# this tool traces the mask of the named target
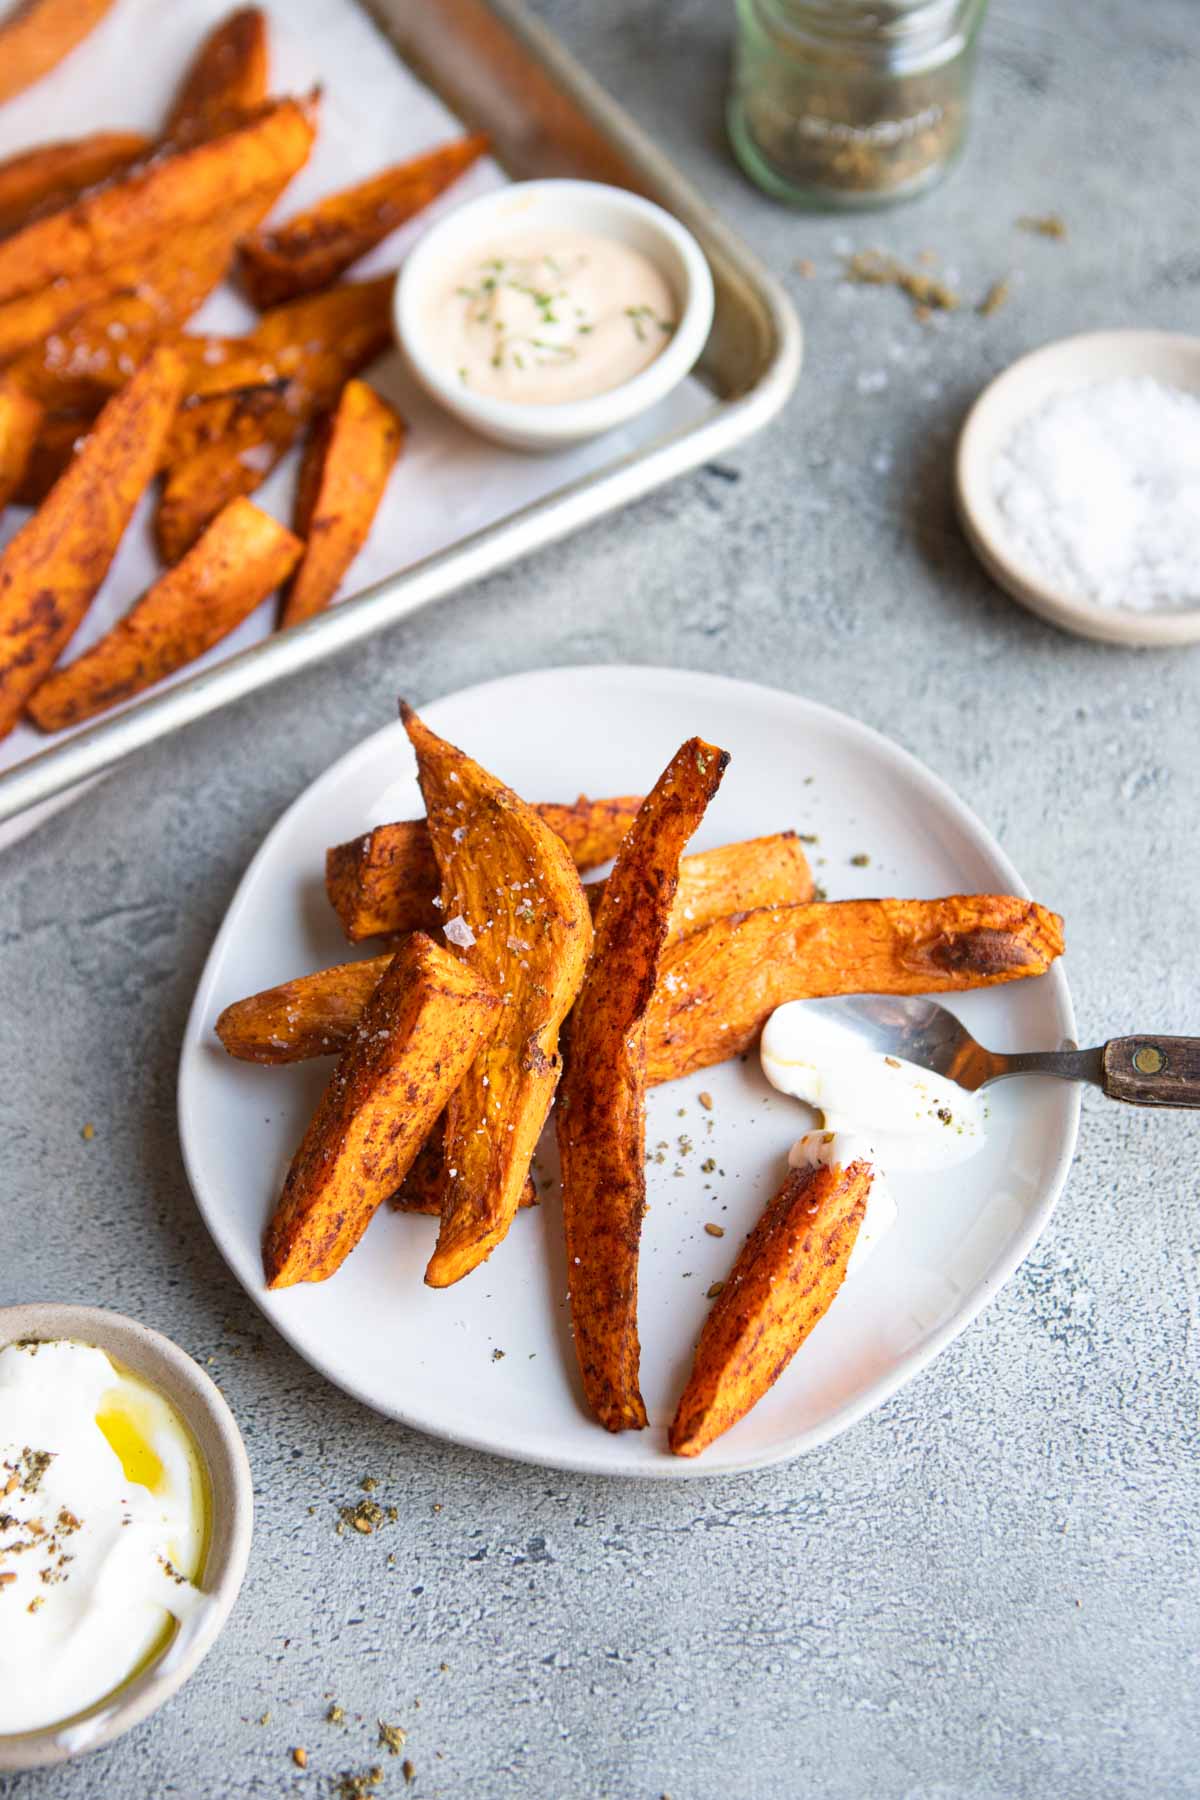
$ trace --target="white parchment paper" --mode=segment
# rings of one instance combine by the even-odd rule
[[[342,593],[349,595],[448,546],[668,430],[702,415],[714,403],[698,382],[689,381],[634,424],[578,449],[548,457],[528,457],[487,444],[444,415],[413,386],[394,351],[371,367],[370,378],[406,418],[410,434],[369,539],[347,576]],[[287,190],[276,211],[282,218],[320,196],[443,140],[461,128],[450,112],[407,69],[364,11],[350,0],[288,0],[270,7],[272,92],[299,93],[321,84],[320,132],[310,160]],[[0,159],[41,142],[103,128],[129,127],[153,133],[160,127],[182,73],[203,36],[232,9],[233,0],[119,0],[103,23],[54,73],[0,110]],[[67,652],[68,660],[104,634],[161,571],[150,538],[153,494],[143,498],[97,599]],[[396,268],[410,243],[442,212],[505,181],[497,165],[485,159],[417,220],[388,239],[349,273],[350,280]],[[256,315],[227,284],[194,317],[188,329],[227,332],[249,329]],[[272,631],[275,603],[271,600],[214,650],[172,679],[180,680],[262,640]],[[254,496],[256,503],[288,522],[298,452],[291,454]],[[0,743],[0,772],[71,734],[48,738],[22,724]],[[49,809],[40,807],[0,827],[0,847],[30,829]],[[11,507],[0,523],[0,543],[7,541],[28,515]]]

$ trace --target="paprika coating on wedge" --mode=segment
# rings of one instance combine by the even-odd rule
[[[440,922],[437,905],[439,875],[425,819],[387,823],[326,852],[326,891],[349,942],[415,929],[434,929]],[[563,839],[580,871],[599,866],[614,856],[641,803],[641,796],[594,800],[582,795],[572,803],[538,803],[533,810]]]
[[[425,1274],[430,1286],[449,1286],[479,1265],[505,1236],[523,1193],[532,1157],[559,1079],[559,1028],[579,993],[592,941],[591,917],[574,862],[561,838],[514,792],[459,750],[429,730],[411,708],[402,704],[401,715],[416,754],[431,839],[440,870],[443,930],[466,964],[500,993],[501,1022],[472,1065],[447,1108],[445,1185],[438,1242]]]
[[[167,348],[154,350],[130,381],[106,406],[85,443],[35,514],[0,553],[0,738],[9,732],[80,624],[105,576],[138,499],[154,473],[179,396],[183,371],[177,357]]]
[[[112,629],[71,664],[52,673],[33,696],[27,709],[34,724],[42,731],[55,731],[82,722],[135,695],[198,658],[232,632],[285,580],[302,555],[303,543],[282,525],[244,498],[226,506],[180,563],[163,574]]]
[[[747,1414],[771,1387],[835,1299],[865,1214],[874,1169],[869,1162],[793,1169],[742,1246],[731,1273],[708,1314],[697,1345],[692,1369],[669,1432],[669,1448],[677,1455],[694,1457]]]
[[[652,1084],[692,1073],[748,1050],[774,1008],[788,1001],[854,993],[929,994],[986,987],[1042,974],[1063,951],[1062,918],[1034,902],[1015,896],[962,895],[930,900],[880,899],[813,903],[769,908],[718,920],[671,948],[664,960],[648,1024],[648,1074]]]
[[[264,1269],[271,1288],[328,1279],[358,1242],[378,1206],[397,1190],[457,1084],[500,1017],[501,999],[478,974],[422,934],[414,934],[396,954],[363,1015],[360,1027],[338,1063],[290,1167],[264,1242]]]
[[[439,1119],[418,1153],[398,1191],[390,1197],[389,1205],[396,1211],[433,1216],[439,1216],[445,1179],[444,1140],[444,1119]],[[535,1205],[537,1200],[532,1174],[527,1180],[519,1205],[523,1209]]]
[[[305,544],[304,554],[284,595],[279,624],[282,629],[317,614],[334,597],[350,565],[367,538],[404,439],[405,425],[396,412],[365,381],[351,380],[345,383],[335,407],[310,437],[298,475],[293,524]]]
[[[241,280],[249,298],[260,310],[328,286],[399,226],[429,205],[470,167],[487,148],[486,136],[465,136],[382,171],[352,187],[328,195],[308,209],[247,239],[241,248]]]
[[[202,43],[184,77],[167,120],[164,135],[170,139],[197,134],[238,113],[248,113],[261,106],[266,97],[268,80],[268,37],[266,16],[259,7],[245,7],[236,11],[214,28]]]
[[[573,1335],[585,1393],[594,1415],[610,1431],[643,1428],[648,1421],[640,1390],[637,1306],[639,1246],[645,1203],[645,1024],[670,926],[682,855],[722,778],[729,754],[695,737],[682,746],[647,797],[621,847],[597,911],[593,953],[571,1023],[565,1073],[555,1115],[562,1170],[562,1200]]]

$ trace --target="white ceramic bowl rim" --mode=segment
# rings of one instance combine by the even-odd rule
[[[672,215],[652,201],[617,186],[573,179],[549,179],[509,184],[459,206],[434,225],[407,256],[395,288],[396,335],[424,385],[464,416],[470,413],[495,430],[534,435],[541,426],[548,436],[566,430],[580,437],[609,428],[617,405],[621,422],[655,402],[691,369],[706,343],[713,315],[713,282],[707,262],[693,235]],[[678,294],[680,316],[673,336],[651,363],[621,385],[580,401],[530,404],[466,392],[423,348],[419,305],[435,272],[468,237],[483,238],[487,229],[479,223],[519,198],[534,204],[548,200],[568,224],[572,203],[583,200],[648,225],[683,273],[683,291]],[[672,269],[662,270],[675,288]]]
[[[1018,556],[992,493],[990,469],[1001,439],[1048,398],[1101,380],[1148,374],[1170,385],[1183,386],[1200,397],[1200,337],[1163,331],[1118,329],[1084,333],[1051,342],[1013,362],[987,385],[969,410],[959,437],[955,461],[955,490],[960,519],[971,545],[993,578],[1022,604],[1059,626],[1102,641],[1160,647],[1200,641],[1200,606],[1150,612],[1106,606],[1054,585]]]
[[[23,1339],[68,1339],[98,1346],[158,1390],[176,1408],[192,1434],[208,1476],[212,1509],[210,1540],[199,1585],[209,1602],[186,1628],[178,1629],[160,1656],[115,1695],[102,1700],[71,1724],[0,1736],[0,1773],[48,1766],[108,1744],[162,1706],[189,1678],[218,1637],[236,1600],[247,1565],[252,1534],[253,1500],[251,1472],[238,1425],[217,1386],[189,1355],[165,1336],[122,1314],[104,1308],[48,1302],[0,1307],[0,1347]]]

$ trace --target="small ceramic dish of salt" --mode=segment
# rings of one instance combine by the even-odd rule
[[[1124,329],[1080,335],[1050,344],[1014,363],[982,392],[964,422],[956,455],[956,501],[966,535],[988,572],[1017,600],[1059,627],[1089,637],[1128,645],[1167,646],[1200,641],[1200,337]]]

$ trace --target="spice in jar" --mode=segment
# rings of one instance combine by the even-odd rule
[[[977,35],[987,0],[737,0],[738,30],[729,114],[730,135],[739,161],[756,182],[775,197],[798,204],[848,208],[875,205],[916,195],[940,178],[963,143]]]

